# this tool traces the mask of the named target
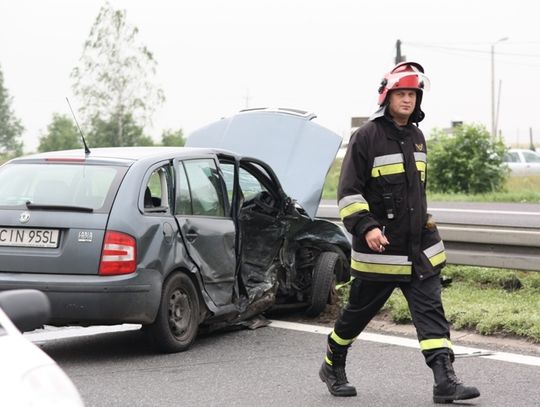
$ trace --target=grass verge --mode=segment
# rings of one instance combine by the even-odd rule
[[[514,336],[524,338],[534,343],[540,343],[540,273],[534,272],[523,272],[501,269],[451,265],[446,267],[443,276],[452,279],[450,286],[443,289],[443,303],[447,318],[455,329],[467,329],[483,335]],[[389,314],[394,323],[410,323],[411,319],[406,301],[400,290],[396,290],[381,311]]]

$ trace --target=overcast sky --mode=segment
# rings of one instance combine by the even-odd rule
[[[540,30],[538,26],[538,2],[534,0],[491,1],[383,0],[185,0],[168,1],[110,0],[113,6],[127,10],[128,22],[140,28],[140,40],[153,52],[158,64],[158,82],[165,92],[166,102],[154,117],[154,127],[147,130],[157,142],[163,128],[182,129],[187,134],[201,126],[246,107],[272,106],[297,108],[311,111],[318,115],[317,122],[344,136],[349,136],[351,116],[368,116],[376,109],[377,89],[381,78],[394,64],[396,39],[403,40],[402,50],[408,60],[421,62],[431,80],[431,91],[424,96],[423,108],[427,116],[421,127],[427,135],[434,127],[447,128],[452,120],[482,123],[491,128],[491,45],[505,36],[509,39],[495,45],[495,75],[497,84],[502,81],[499,126],[509,143],[528,143],[529,127],[533,128],[536,144],[540,146],[540,107],[536,97],[540,94]],[[0,67],[4,74],[4,83],[13,98],[13,108],[25,127],[25,152],[35,149],[54,112],[70,114],[64,97],[72,97],[70,73],[81,55],[83,45],[103,1],[97,0],[0,0]]]

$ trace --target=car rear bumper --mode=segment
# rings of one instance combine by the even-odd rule
[[[157,313],[161,295],[162,277],[160,273],[154,270],[144,269],[128,275],[115,276],[42,274],[10,273],[0,272],[0,291],[14,289],[31,288],[43,291],[48,297],[51,303],[52,314],[49,324],[54,325],[85,325],[131,323],[151,324]]]

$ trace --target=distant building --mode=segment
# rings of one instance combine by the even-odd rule
[[[453,134],[455,128],[463,125],[464,124],[463,121],[451,121],[451,127],[442,129],[444,133],[449,134]]]
[[[354,133],[355,130],[362,126],[365,122],[369,120],[369,116],[365,117],[351,117],[351,134]]]
[[[365,117],[351,117],[351,130],[350,135],[351,134],[364,124],[369,119],[369,115]],[[343,143],[337,153],[336,158],[343,158],[345,155],[347,149],[350,136],[349,134],[349,137],[345,138],[345,136],[343,139]]]

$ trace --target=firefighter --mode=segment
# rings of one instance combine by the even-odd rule
[[[395,288],[399,287],[406,298],[423,355],[434,375],[433,400],[436,404],[479,397],[479,391],[474,387],[465,386],[456,376],[452,364],[454,360],[448,323],[442,306],[440,272],[446,263],[444,246],[436,227],[427,211],[426,193],[427,169],[426,141],[417,124],[425,117],[421,107],[422,96],[429,83],[422,66],[414,62],[401,62],[385,75],[379,88],[378,109],[367,122],[352,135],[342,166],[338,190],[338,203],[341,220],[353,237],[351,260],[351,282],[349,299],[327,340],[327,351],[319,375],[333,396],[357,396],[356,388],[348,382],[345,371],[347,351],[355,339],[383,306]]]

